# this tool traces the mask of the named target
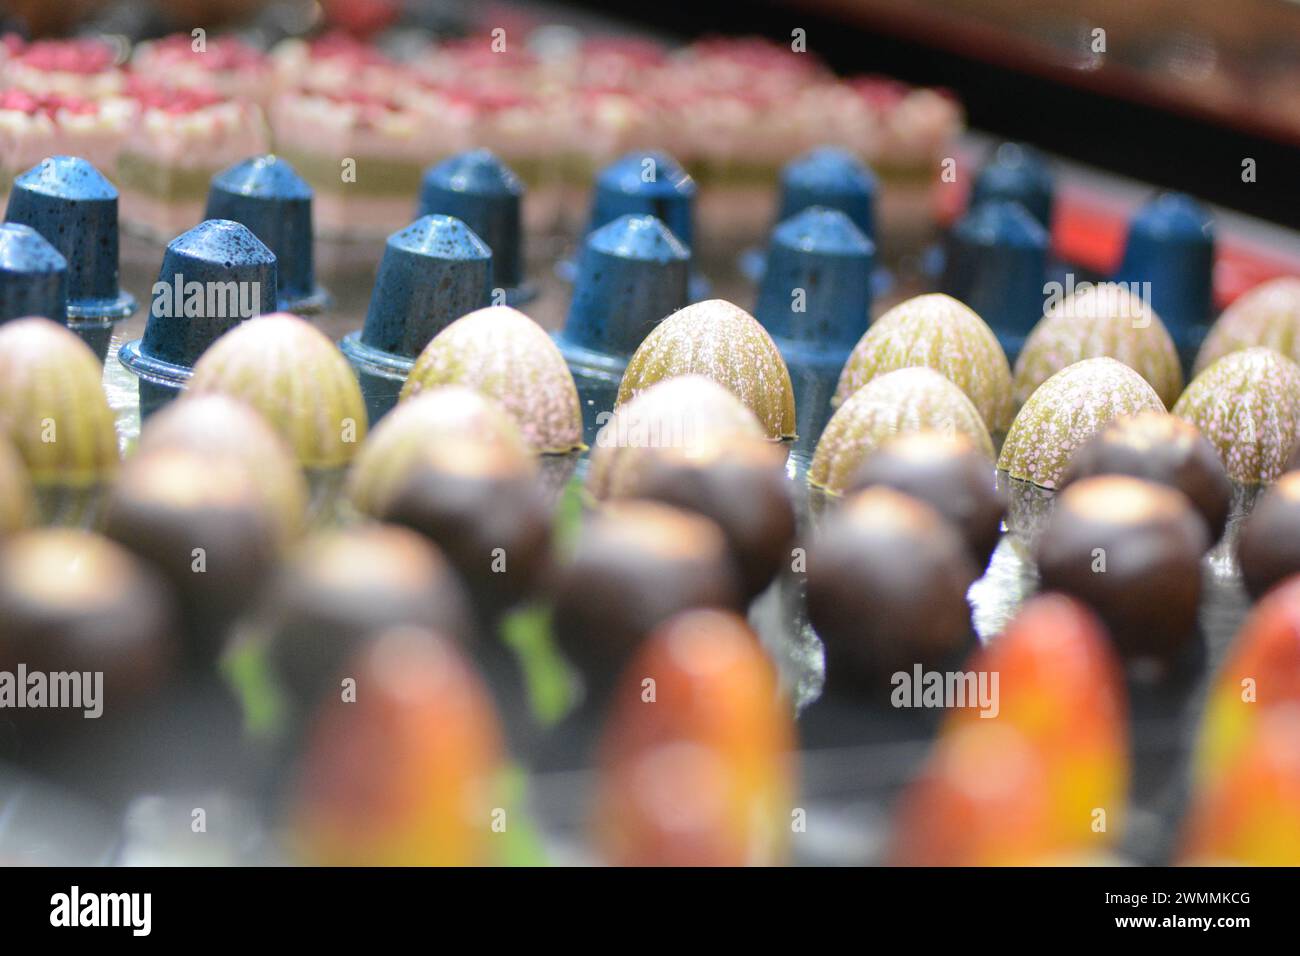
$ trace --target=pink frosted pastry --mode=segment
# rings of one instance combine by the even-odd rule
[[[41,94],[52,93],[68,96],[93,98],[118,94],[125,85],[125,75],[119,64],[121,50],[104,39],[43,40],[24,46],[6,39],[7,56],[4,61],[4,86]]]
[[[264,102],[271,92],[272,64],[265,53],[235,37],[206,37],[202,50],[195,50],[195,39],[188,33],[180,33],[140,44],[134,50],[131,63],[134,72],[155,81],[184,89],[212,90],[224,96]]]

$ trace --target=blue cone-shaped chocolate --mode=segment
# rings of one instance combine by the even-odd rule
[[[522,204],[525,188],[518,176],[488,149],[476,149],[453,156],[425,172],[421,187],[418,216],[438,214],[455,217],[463,222],[488,245],[492,253],[493,282],[505,290],[506,304],[516,305],[530,297],[524,285],[525,265],[523,249]]]
[[[974,183],[969,203],[969,209],[988,200],[1008,200],[1018,202],[1046,228],[1050,231],[1055,197],[1055,180],[1047,161],[1036,149],[1020,143],[1008,142],[1000,145],[981,170]]]
[[[861,234],[869,240],[874,240],[875,232],[874,209],[878,187],[874,174],[850,152],[836,147],[819,147],[791,161],[781,172],[778,222],[783,223],[802,210],[815,206],[838,210],[846,215]]]
[[[427,215],[388,237],[363,328],[346,336],[339,345],[358,372],[372,424],[391,409],[416,358],[433,337],[454,320],[491,302],[495,257],[486,243],[463,220],[447,215]]]
[[[831,412],[831,400],[842,368],[856,342],[865,332],[870,320],[872,274],[875,260],[875,246],[844,212],[813,205],[778,224],[771,235],[755,313],[779,347],[790,371],[798,414],[798,445],[812,449]]]
[[[328,303],[328,295],[314,280],[312,190],[287,161],[274,155],[251,157],[213,176],[208,194],[205,219],[224,219],[242,223],[276,255],[279,286],[277,296],[279,310],[306,313],[318,311]]]
[[[124,366],[138,376],[142,417],[176,396],[186,383],[198,358],[217,338],[246,319],[277,310],[277,267],[275,254],[241,223],[221,219],[207,220],[172,240],[167,246],[153,294],[143,338],[122,344],[118,356]]]
[[[600,172],[595,182],[589,232],[624,215],[651,215],[661,220],[680,241],[690,248],[694,243],[693,210],[696,188],[694,181],[672,157],[658,150],[626,154]]]
[[[974,207],[954,226],[949,237],[941,290],[968,305],[990,325],[1013,362],[1029,332],[1043,315],[1049,238],[1047,230],[1017,202],[1006,200],[990,200]]]
[[[28,316],[41,316],[66,324],[67,280],[67,263],[63,255],[34,229],[24,224],[7,222],[0,225],[0,322]]]
[[[78,157],[58,156],[48,158],[15,179],[6,214],[7,221],[25,224],[38,231],[67,261],[67,321],[103,360],[110,342],[112,325],[135,312],[135,298],[119,287],[118,190],[88,161]]]
[[[1185,360],[1191,359],[1205,334],[1212,315],[1213,269],[1215,253],[1215,234],[1212,216],[1208,210],[1189,196],[1177,193],[1164,193],[1139,209],[1130,222],[1124,256],[1117,280],[1133,283],[1150,283],[1142,289],[1141,296],[1163,320]]]
[[[567,323],[556,339],[574,374],[584,415],[587,444],[594,442],[598,414],[612,410],[626,363],[644,339],[663,318],[687,305],[691,252],[662,221],[651,215],[624,215],[592,231],[585,240]]]

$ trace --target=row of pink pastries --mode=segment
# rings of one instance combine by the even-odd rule
[[[960,109],[948,95],[879,78],[838,79],[809,55],[757,40],[706,40],[672,52],[640,41],[590,40],[559,53],[537,55],[518,43],[494,53],[489,38],[420,48],[399,62],[372,46],[341,36],[285,41],[266,54],[234,38],[193,38],[187,34],[138,45],[129,57],[107,41],[73,40],[24,45],[6,37],[0,62],[0,185],[47,154],[65,152],[85,155],[120,181],[124,220],[167,236],[190,225],[213,171],[270,146],[291,161],[317,190],[317,220],[323,233],[383,233],[408,221],[422,170],[447,155],[478,145],[494,149],[531,185],[533,219],[553,219],[565,188],[584,187],[595,170],[628,150],[650,148],[670,151],[709,189],[770,187],[780,165],[816,144],[848,147],[894,181],[929,181],[961,125]]]

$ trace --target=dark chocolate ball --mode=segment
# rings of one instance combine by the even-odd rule
[[[809,620],[825,644],[827,687],[875,692],[888,689],[891,674],[901,671],[911,672],[916,663],[928,668],[940,666],[972,645],[972,631],[966,593],[978,575],[962,536],[928,504],[888,488],[875,487],[855,494],[830,515],[810,547],[807,563],[807,605]]]
[[[1167,486],[1121,475],[1105,475],[1076,481],[1061,494],[1038,543],[1037,558],[1042,588],[1071,594],[1090,605],[1102,618],[1125,657],[1170,660],[1193,641],[1202,582],[1200,562],[1208,537],[1205,526],[1185,496]]]
[[[466,641],[473,635],[468,600],[461,582],[439,550],[424,537],[408,529],[375,523],[311,535],[271,583],[258,619],[258,631],[268,639],[271,664],[296,705],[308,708],[340,679],[347,660],[376,632],[406,624],[422,627]]]
[[[1237,555],[1246,588],[1253,598],[1259,598],[1281,580],[1300,573],[1300,471],[1291,471],[1282,475],[1259,499],[1243,525],[1237,543]]]
[[[1176,488],[1188,497],[1206,524],[1208,546],[1212,546],[1224,534],[1230,507],[1231,487],[1227,474],[1214,447],[1192,423],[1165,413],[1146,411],[1117,418],[1075,452],[1067,468],[1062,485],[1094,476],[1108,474],[1126,475]]]
[[[624,500],[608,504],[588,522],[579,535],[573,553],[557,572],[554,593],[554,626],[556,638],[565,654],[593,681],[605,681],[617,675],[649,632],[676,613],[693,607],[742,608],[738,579],[723,533],[714,523],[699,515],[650,501]]]
[[[959,433],[924,431],[900,435],[884,444],[865,459],[850,482],[850,492],[882,485],[927,503],[960,532],[979,570],[985,568],[1001,536],[1001,523],[1007,509],[1007,497],[997,486],[994,465],[969,438]]]
[[[477,442],[446,440],[428,449],[409,469],[382,507],[380,518],[417,530],[436,543],[464,579],[483,617],[492,617],[535,592],[549,561],[551,533],[550,505],[538,481],[533,458],[522,458],[501,447]]]
[[[0,545],[0,670],[15,674],[20,663],[30,672],[101,672],[103,718],[131,711],[161,689],[171,676],[175,658],[173,605],[167,588],[156,572],[116,544],[99,535],[69,528],[52,528],[19,533]],[[55,710],[5,710],[0,710],[0,720],[49,723],[69,715]]]
[[[290,529],[296,529],[301,515],[282,516],[275,513],[261,474],[255,473],[244,462],[179,448],[156,448],[129,459],[110,495],[104,523],[105,534],[149,562],[163,574],[179,599],[192,656],[201,663],[211,662],[219,654],[227,628],[240,613],[248,608],[289,544]]]
[[[712,440],[691,448],[665,448],[645,457],[638,469],[621,483],[620,494],[654,500],[700,514],[714,521],[724,534],[739,572],[744,598],[751,599],[764,590],[790,558],[790,547],[796,531],[795,513],[783,467],[785,455],[778,445],[750,439]]]

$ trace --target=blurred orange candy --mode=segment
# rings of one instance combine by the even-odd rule
[[[594,837],[605,861],[620,865],[764,865],[782,862],[787,852],[791,823],[793,727],[790,706],[779,692],[775,670],[746,623],[733,613],[697,609],[671,618],[646,641],[616,692],[600,755],[600,780],[594,817]]]
[[[307,862],[324,865],[476,865],[490,862],[493,816],[493,787],[502,763],[501,736],[492,703],[480,679],[450,640],[415,629],[396,629],[367,642],[347,672],[356,682],[355,703],[333,698],[322,706],[297,782],[294,820],[294,842]]]

